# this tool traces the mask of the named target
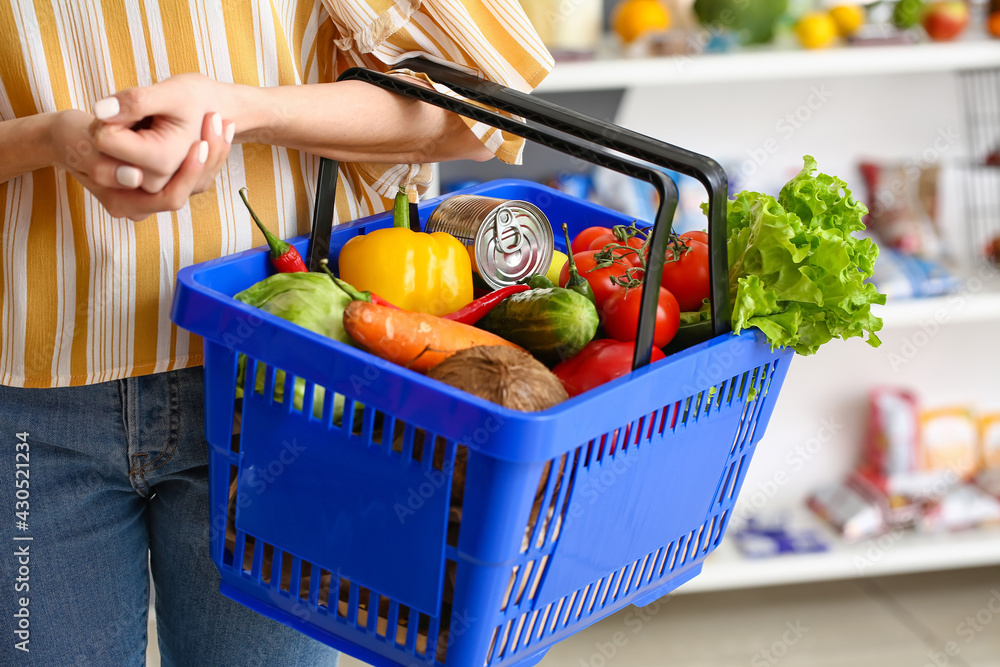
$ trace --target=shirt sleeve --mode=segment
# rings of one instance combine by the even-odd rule
[[[553,67],[553,60],[517,0],[323,0],[339,33],[335,44],[339,51],[356,54],[359,64],[390,71],[407,58],[422,57],[460,69],[523,92],[529,92],[541,82]],[[484,145],[503,161],[520,165],[525,140],[482,123],[465,118],[465,122]],[[417,76],[433,85],[436,90],[453,97],[459,97],[445,86],[431,81],[425,75],[399,70],[404,74]]]

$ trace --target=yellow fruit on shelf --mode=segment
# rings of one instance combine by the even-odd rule
[[[668,30],[672,23],[669,11],[659,0],[623,0],[616,5],[611,18],[611,24],[614,31],[626,44],[631,43],[647,33]]]
[[[866,23],[866,13],[864,8],[858,5],[849,4],[834,6],[830,11],[830,15],[836,25],[839,35],[845,38],[849,37],[857,32]]]
[[[796,32],[802,46],[809,49],[819,49],[831,46],[836,40],[838,36],[837,26],[830,14],[825,12],[812,12],[803,16],[796,24]]]

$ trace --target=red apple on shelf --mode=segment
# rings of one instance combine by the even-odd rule
[[[996,236],[992,241],[988,242],[985,249],[988,258],[1000,265],[1000,236]]]
[[[935,41],[950,41],[959,36],[965,29],[969,22],[970,13],[967,3],[963,1],[940,1],[931,3],[926,9],[923,20],[923,25],[930,38]]]

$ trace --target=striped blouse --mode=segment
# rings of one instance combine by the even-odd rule
[[[515,0],[65,0],[0,0],[0,121],[69,108],[92,110],[95,102],[118,90],[154,83],[179,73],[199,71],[219,81],[268,86],[330,82],[350,66],[386,70],[407,57],[422,55],[462,65],[490,79],[526,91],[536,86],[551,68],[552,60]],[[273,231],[284,238],[308,232],[318,157],[264,144],[235,145],[212,190],[193,197],[183,210],[159,214],[138,223],[111,217],[82,185],[59,168],[41,169],[0,184],[0,203],[4,208],[0,234],[0,385],[35,387],[82,385],[202,364],[201,340],[174,326],[168,318],[175,276],[179,268],[264,244],[236,193],[246,184],[264,221],[275,221]],[[391,196],[400,183],[425,183],[429,169],[420,165],[340,164],[336,220],[347,221],[391,208]],[[467,120],[484,144],[505,162],[519,162],[522,140]]]

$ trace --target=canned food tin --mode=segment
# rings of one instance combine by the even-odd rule
[[[546,274],[552,261],[554,241],[552,228],[545,214],[530,202],[471,195],[457,195],[444,201],[435,209],[424,227],[425,232],[447,232],[469,246],[475,269],[487,284],[494,288],[512,285],[537,273]]]

